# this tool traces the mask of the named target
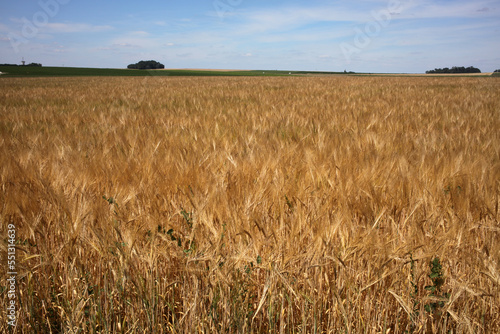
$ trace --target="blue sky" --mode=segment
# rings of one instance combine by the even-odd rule
[[[436,67],[475,66],[487,73],[500,68],[500,0],[454,0],[396,0],[328,1],[234,0],[120,1],[42,0],[38,1],[20,0],[16,1],[3,1],[0,5],[0,63],[19,63],[23,57],[28,62],[37,62],[47,66],[99,67],[122,68],[137,61],[155,59],[169,68],[260,69],[419,73]]]

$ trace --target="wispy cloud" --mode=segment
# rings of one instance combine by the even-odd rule
[[[499,6],[498,1],[420,1],[418,2],[414,2],[405,10],[403,10],[401,18],[423,19],[428,18],[454,18],[458,19],[473,18],[499,17],[500,13],[496,6]]]
[[[319,23],[339,23],[343,22],[360,23],[373,20],[373,12],[387,10],[396,7],[397,11],[391,11],[392,20],[438,18],[454,18],[458,19],[475,18],[500,17],[500,10],[492,5],[496,4],[500,6],[499,1],[452,1],[441,2],[431,1],[409,1],[399,0],[394,7],[389,1],[366,1],[360,6],[359,1],[354,3],[347,3],[343,2],[330,5],[316,6],[312,5],[275,8],[260,10],[240,10],[234,16],[234,20],[241,22],[239,29],[249,33],[262,32],[266,33],[293,29]]]
[[[94,25],[86,23],[68,22],[49,22],[39,25],[36,24],[24,18],[11,17],[9,21],[15,24],[14,25],[8,26],[4,25],[0,25],[0,30],[19,31],[25,26],[34,27],[34,28],[47,33],[94,33],[101,32],[110,31],[114,29],[111,25]]]
[[[108,25],[94,25],[83,23],[49,23],[45,26],[45,30],[50,33],[95,33],[108,31],[113,30],[113,27]]]

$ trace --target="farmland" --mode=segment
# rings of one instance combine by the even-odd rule
[[[2,263],[7,257],[7,224],[15,226],[18,302],[16,333],[77,333],[408,333],[500,333],[500,82],[497,78],[383,77],[150,77],[116,77],[0,78],[0,226]],[[1,305],[9,303],[6,284],[7,270],[1,270]],[[2,307],[0,332],[7,332],[7,312]]]
[[[110,77],[111,76],[133,76],[137,77],[152,76],[284,76],[292,74],[295,75],[308,75],[312,74],[316,75],[321,74],[325,75],[342,74],[338,72],[320,72],[269,70],[228,70],[194,69],[177,69],[151,70],[95,68],[59,67],[14,66],[4,66],[0,65],[0,71],[3,76],[10,77],[72,77],[77,76],[81,77],[94,76]]]

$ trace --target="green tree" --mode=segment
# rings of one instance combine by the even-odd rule
[[[165,67],[164,65],[158,62],[153,60],[143,61],[142,60],[135,64],[131,64],[126,67],[129,69],[142,69],[140,70],[147,69],[164,69]]]

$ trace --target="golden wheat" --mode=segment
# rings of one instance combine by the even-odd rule
[[[16,225],[19,308],[15,332],[83,333],[87,332],[118,333],[395,333],[416,332],[491,333],[500,331],[500,229],[499,216],[500,174],[500,81],[493,78],[368,78],[357,77],[285,78],[41,78],[0,80],[0,201],[1,237],[7,240],[7,224]],[[424,287],[431,285],[429,262],[438,257],[444,271],[444,304],[432,312],[425,308],[436,300]],[[8,332],[6,307],[2,308],[0,330]],[[2,301],[8,303],[5,285],[7,270],[2,270]],[[2,266],[6,266],[7,241],[1,246]]]

